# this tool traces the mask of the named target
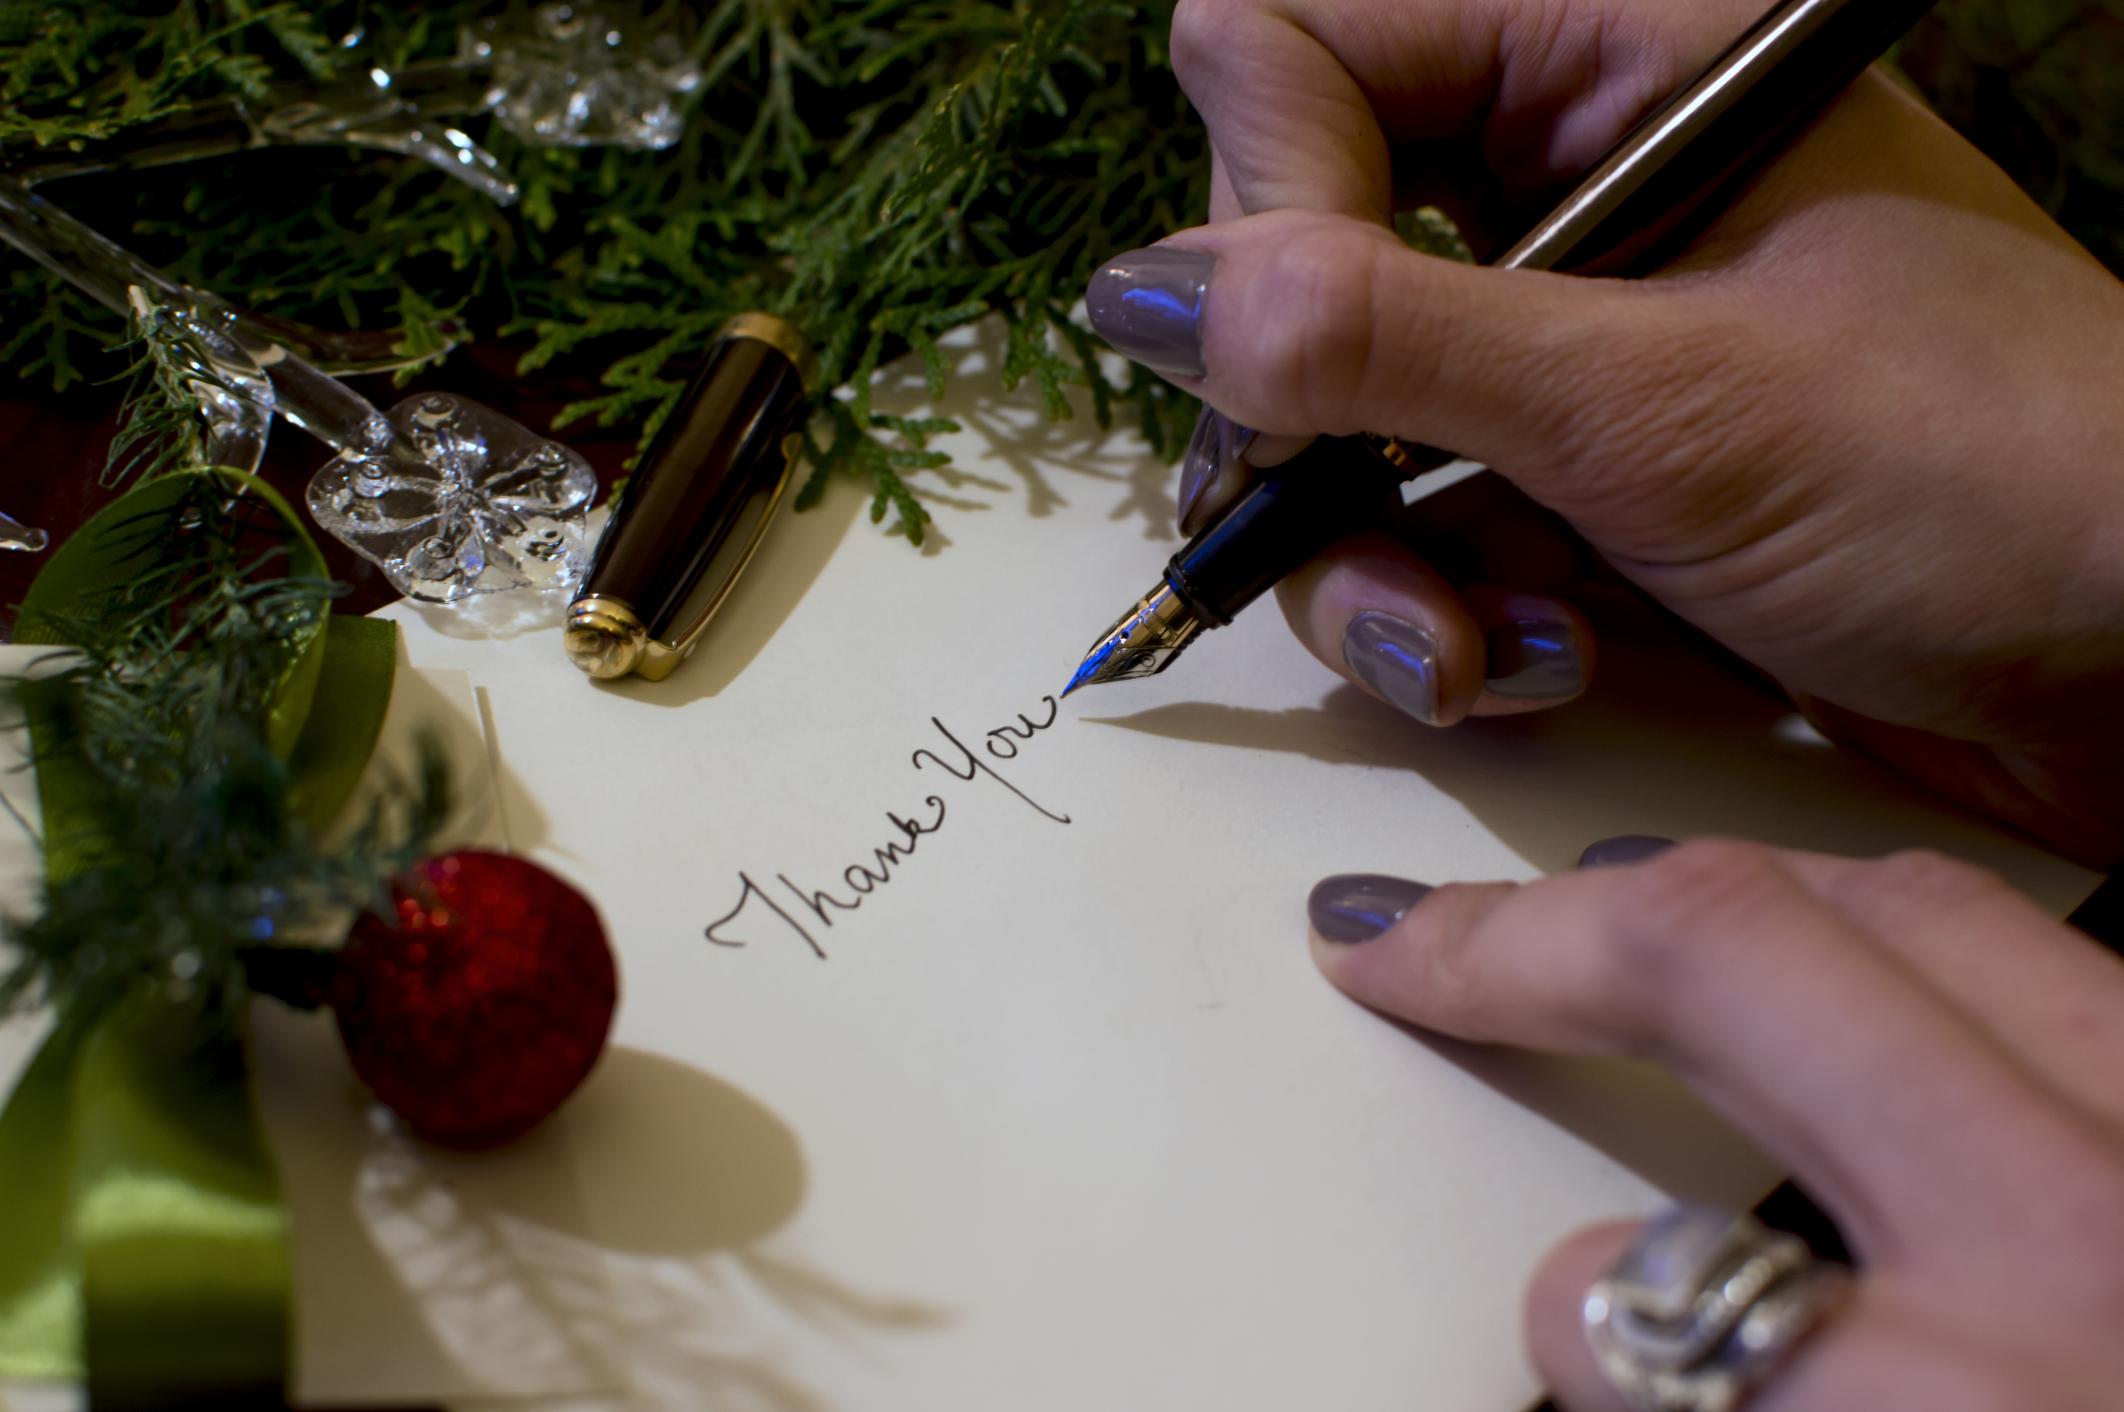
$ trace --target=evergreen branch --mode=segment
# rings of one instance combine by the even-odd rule
[[[278,149],[68,182],[69,208],[183,279],[240,303],[315,322],[416,328],[423,313],[448,309],[480,336],[529,335],[521,369],[592,359],[604,391],[565,408],[562,420],[658,426],[683,392],[681,370],[722,320],[751,308],[792,317],[817,344],[821,391],[853,390],[852,429],[826,424],[833,472],[862,476],[918,538],[923,519],[890,430],[870,424],[868,377],[885,359],[913,350],[938,397],[950,373],[936,340],[952,327],[997,312],[1010,320],[1007,377],[1031,381],[1049,415],[1067,415],[1069,387],[1088,386],[1102,425],[1125,403],[1157,429],[1175,395],[1158,382],[1108,380],[1063,311],[1101,260],[1201,217],[1207,201],[1207,145],[1165,62],[1171,0],[720,0],[699,17],[674,2],[651,10],[645,23],[676,25],[707,73],[680,143],[664,152],[526,149],[484,118],[466,125],[522,183],[522,204],[507,211],[416,162],[373,153]],[[458,25],[489,10],[488,0],[447,0],[424,6],[344,0],[304,9],[237,0],[95,0],[42,27],[0,28],[0,84],[22,95],[10,137],[34,120],[47,136],[101,136],[264,80],[295,84],[346,60],[324,40],[361,23],[367,52],[394,63],[448,53]],[[6,362],[62,383],[107,365],[116,322],[34,271],[11,270],[0,308],[13,322]],[[856,446],[884,436],[877,455]]]
[[[343,924],[345,914],[381,901],[385,880],[423,855],[447,806],[447,780],[431,762],[420,778],[385,790],[346,841],[328,847],[291,813],[289,768],[268,745],[266,725],[283,673],[341,588],[327,579],[275,572],[287,557],[287,529],[269,508],[203,477],[165,507],[117,523],[110,546],[133,569],[122,586],[54,625],[81,651],[57,676],[37,684],[5,683],[21,714],[33,708],[41,715],[39,768],[65,768],[72,806],[94,821],[96,844],[88,869],[48,885],[41,914],[6,926],[15,957],[0,979],[0,1010],[53,1003],[65,1011],[94,1007],[143,982],[183,993],[204,992],[225,1018],[241,1012],[244,949],[285,936]],[[163,414],[148,411],[135,422],[155,425]]]

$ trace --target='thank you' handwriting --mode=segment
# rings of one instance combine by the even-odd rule
[[[945,797],[931,793],[907,816],[887,810],[886,818],[898,836],[873,849],[869,859],[848,865],[840,874],[841,891],[800,885],[785,873],[774,874],[787,896],[763,887],[747,871],[739,871],[740,895],[734,907],[706,927],[705,938],[715,945],[742,949],[749,943],[733,934],[741,916],[756,902],[802,939],[819,960],[828,956],[812,929],[832,929],[837,915],[855,911],[916,854],[922,840],[942,830],[948,813]],[[932,767],[960,783],[976,784],[985,779],[994,782],[1046,819],[1068,826],[1071,817],[1045,807],[1002,776],[990,760],[1009,761],[1019,757],[1022,745],[1055,725],[1059,712],[1058,700],[1052,696],[1042,698],[1048,709],[1045,720],[1036,722],[1021,712],[1015,722],[986,732],[979,752],[962,741],[939,717],[930,720],[946,746],[915,749],[910,762],[918,772]]]

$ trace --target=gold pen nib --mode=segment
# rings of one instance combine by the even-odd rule
[[[1201,631],[1205,623],[1164,583],[1137,604],[1095,643],[1062,693],[1064,697],[1084,685],[1153,676],[1164,670]]]

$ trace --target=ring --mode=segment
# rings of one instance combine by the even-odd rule
[[[1583,1330],[1604,1374],[1637,1412],[1730,1412],[1839,1304],[1850,1283],[1842,1268],[1817,1263],[1800,1240],[1714,1206],[1682,1202],[1648,1222],[1622,1257],[1587,1293],[1582,1308]]]

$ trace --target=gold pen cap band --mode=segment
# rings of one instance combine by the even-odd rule
[[[736,315],[725,323],[716,336],[716,341],[737,338],[751,339],[773,346],[794,366],[807,396],[815,391],[816,363],[809,343],[795,325],[774,315],[756,311]]]

